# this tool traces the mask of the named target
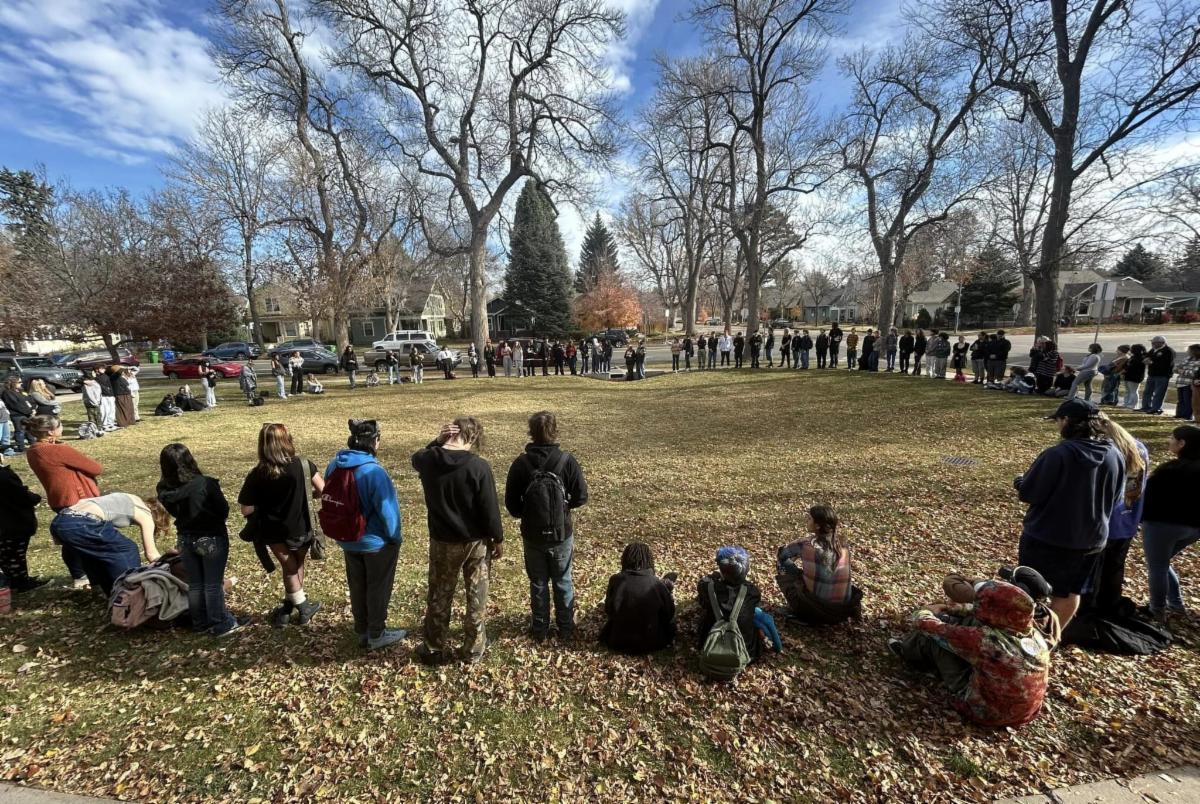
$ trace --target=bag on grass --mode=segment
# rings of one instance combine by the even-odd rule
[[[318,518],[322,531],[333,540],[341,542],[355,542],[360,540],[366,531],[366,519],[362,512],[354,470],[337,466],[326,481],[322,495]]]
[[[100,437],[101,433],[100,429],[93,423],[89,421],[80,425],[78,429],[78,437],[82,440],[90,440]]]
[[[699,664],[700,670],[707,676],[722,680],[733,680],[750,662],[750,656],[743,636],[738,625],[738,619],[746,594],[746,584],[741,584],[729,617],[724,617],[716,595],[714,584],[710,579],[707,583],[709,599],[716,621],[708,633],[700,653]]]
[[[559,543],[566,539],[566,516],[568,497],[560,475],[566,463],[568,453],[562,452],[552,469],[549,464],[539,467],[533,464],[533,459],[526,454],[526,458],[533,470],[530,481],[523,495],[522,522],[523,526],[539,536],[546,543]]]

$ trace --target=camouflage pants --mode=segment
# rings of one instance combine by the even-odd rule
[[[489,583],[488,545],[483,539],[465,543],[445,543],[430,539],[429,585],[424,630],[426,650],[433,655],[442,655],[445,651],[454,596],[461,572],[466,593],[466,615],[464,621],[463,656],[481,656],[486,648],[485,620]]]

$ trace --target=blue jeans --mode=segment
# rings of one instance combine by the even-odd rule
[[[799,354],[800,354],[800,366],[801,370],[807,370],[809,367],[809,350],[801,350]]]
[[[1148,574],[1149,604],[1151,610],[1157,612],[1167,607],[1180,609],[1184,607],[1178,574],[1170,564],[1171,559],[1183,550],[1200,539],[1200,528],[1180,524],[1145,521],[1143,525],[1143,543]]]
[[[7,422],[0,423],[0,451],[11,449],[11,423],[6,421]]]
[[[116,579],[125,572],[142,565],[138,546],[120,533],[112,523],[92,516],[64,509],[52,521],[50,527],[51,535],[62,544],[64,562],[76,577],[77,567],[81,567],[93,588],[98,589],[108,596]]]
[[[1176,410],[1175,417],[1190,421],[1193,415],[1193,390],[1191,385],[1187,385],[1177,387],[1178,400]]]
[[[1169,377],[1147,376],[1145,383],[1145,388],[1143,394],[1143,405],[1141,409],[1144,412],[1161,412],[1169,383]]]
[[[560,633],[571,633],[574,628],[574,593],[571,569],[573,550],[573,536],[560,543],[545,545],[523,540],[525,569],[530,582],[531,610],[532,614],[531,631],[540,634],[548,633],[550,614],[550,586],[553,586],[555,617]]]
[[[886,367],[887,371],[892,371],[896,369],[897,349],[889,349],[886,353]]]
[[[233,615],[226,609],[223,586],[225,570],[229,554],[229,542],[227,534],[181,533],[177,539],[183,565],[188,577],[188,603],[193,632],[210,631],[217,635],[229,630],[236,624]],[[203,556],[196,552],[197,542],[202,538],[211,540],[214,550]]]

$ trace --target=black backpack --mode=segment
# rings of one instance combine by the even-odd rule
[[[563,451],[552,468],[548,463],[540,467],[534,464],[531,456],[527,452],[525,457],[532,469],[531,479],[523,495],[522,530],[547,543],[557,543],[566,540],[566,527],[568,496],[560,476],[569,454]]]

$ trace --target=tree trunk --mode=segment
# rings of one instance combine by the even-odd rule
[[[697,316],[697,303],[698,275],[689,279],[683,310],[685,335],[691,337],[695,335],[696,322]]]
[[[1037,336],[1044,336],[1053,340],[1056,338],[1058,318],[1057,300],[1057,268],[1050,275],[1040,274],[1035,278],[1035,303],[1036,317],[1035,332]]]
[[[895,321],[896,295],[896,265],[892,263],[881,265],[880,301],[877,319],[878,327],[881,332],[887,332]]]
[[[489,337],[489,324],[487,316],[487,301],[485,269],[486,265],[486,245],[487,227],[477,225],[472,235],[469,256],[470,312],[471,335],[476,347],[477,354],[482,355],[485,343]]]
[[[104,332],[106,333],[102,333],[102,339],[106,349],[109,353],[114,364],[120,363],[119,355],[112,336],[110,333]]]
[[[748,313],[745,325],[747,338],[759,330],[759,311],[761,291],[761,258],[756,254],[747,254],[747,299],[746,306]]]
[[[347,314],[340,303],[338,309],[334,310],[331,317],[331,326],[333,330],[337,349],[337,354],[339,355],[350,345],[350,341],[347,324]]]
[[[264,347],[264,341],[257,303],[255,296],[256,284],[254,277],[252,250],[252,240],[248,237],[243,237],[243,267],[249,315],[254,335],[254,339],[260,348]]]
[[[1026,273],[1022,271],[1022,289],[1021,296],[1016,314],[1015,321],[1015,326],[1027,326],[1031,323],[1032,317],[1033,305],[1035,298],[1033,279]]]
[[[201,342],[200,344],[200,348],[202,352],[207,350],[209,347],[207,330],[201,332],[200,337]]]

